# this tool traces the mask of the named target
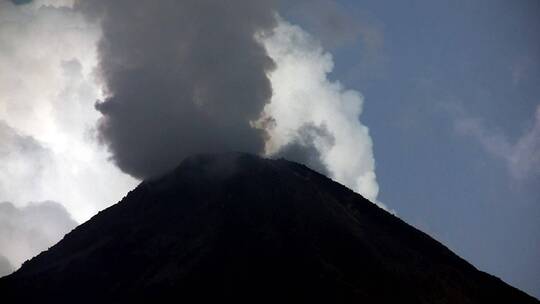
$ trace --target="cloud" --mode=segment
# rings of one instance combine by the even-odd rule
[[[13,272],[13,267],[8,260],[4,256],[0,255],[0,277],[6,276],[7,275]]]
[[[273,1],[249,0],[219,2],[206,0],[178,1],[138,1],[135,6],[132,1],[108,1],[81,1],[79,9],[92,20],[98,20],[103,33],[99,43],[99,63],[100,75],[106,90],[106,96],[95,108],[103,115],[99,123],[99,136],[112,152],[114,162],[125,172],[137,178],[146,178],[161,174],[175,167],[186,156],[201,152],[218,152],[235,150],[256,153],[262,152],[264,141],[264,130],[252,128],[249,122],[256,119],[272,95],[270,82],[266,74],[274,65],[263,48],[254,38],[254,34],[273,28],[274,22]]]
[[[454,124],[455,129],[460,133],[471,137],[477,140],[488,153],[500,159],[505,162],[512,177],[520,180],[540,175],[540,105],[538,105],[534,115],[532,124],[522,133],[520,137],[513,141],[507,138],[503,133],[487,129],[481,119],[468,117],[463,111],[459,111],[459,115]]]
[[[325,52],[317,41],[302,29],[281,19],[272,34],[260,38],[276,65],[276,69],[269,74],[274,92],[271,102],[265,107],[264,113],[258,123],[259,127],[266,129],[269,135],[265,150],[267,155],[278,155],[293,150],[300,150],[305,157],[302,162],[312,163],[318,161],[316,168],[322,167],[336,180],[383,207],[385,206],[376,200],[379,188],[376,180],[372,141],[367,127],[360,122],[359,118],[362,112],[363,98],[359,92],[345,89],[341,83],[329,81],[328,74],[333,70],[333,60],[331,55]],[[291,145],[297,147],[292,150]]]
[[[18,200],[27,201],[33,198],[31,197],[41,190],[40,180],[46,175],[46,165],[53,161],[53,157],[50,151],[44,147],[32,137],[28,136],[22,136],[4,122],[0,120],[0,161],[0,200]]]
[[[54,200],[62,203],[78,221],[84,221],[101,209],[117,201],[136,184],[135,180],[120,172],[114,165],[107,161],[109,154],[96,142],[93,129],[100,115],[94,108],[95,100],[101,96],[93,71],[97,62],[96,45],[100,32],[98,27],[87,22],[81,14],[68,7],[66,1],[34,1],[30,4],[17,6],[4,0],[0,4],[0,83],[0,201],[9,201],[19,207],[30,201]]]
[[[48,200],[47,202],[31,203],[24,207],[17,207],[11,203],[7,202],[0,203],[0,257],[4,257],[9,261],[9,265],[13,265],[17,268],[26,260],[31,258],[60,240],[65,234],[75,227],[77,223],[73,220],[67,211],[59,204]],[[0,260],[0,276],[3,267],[4,271],[9,270],[4,263]]]

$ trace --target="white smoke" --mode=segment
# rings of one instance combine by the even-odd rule
[[[269,131],[270,137],[266,144],[266,154],[273,155],[288,145],[294,142],[304,143],[309,140],[318,153],[320,160],[332,177],[337,181],[356,191],[386,210],[384,205],[376,200],[379,189],[376,179],[372,140],[367,127],[360,122],[359,118],[362,112],[363,96],[357,91],[345,89],[341,83],[330,81],[327,76],[333,69],[333,57],[323,50],[319,42],[302,29],[281,19],[272,34],[261,38],[270,56],[275,62],[277,67],[270,75],[273,91],[272,101],[265,108],[263,116],[258,123]],[[305,140],[305,126],[314,126],[325,132],[309,132],[310,139]]]

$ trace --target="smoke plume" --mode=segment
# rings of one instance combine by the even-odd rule
[[[269,138],[266,143],[266,154],[289,157],[301,162],[307,163],[325,173],[384,208],[384,204],[377,202],[378,186],[376,180],[372,141],[367,127],[358,120],[362,112],[363,98],[359,92],[345,89],[339,82],[332,82],[326,76],[333,70],[333,60],[331,55],[323,50],[319,42],[299,27],[280,19],[278,25],[271,34],[260,38],[270,55],[276,63],[276,69],[270,74],[273,90],[272,100],[265,108],[263,115],[258,124],[268,130]]]
[[[378,193],[371,139],[367,128],[358,121],[364,100],[359,92],[344,89],[339,82],[330,82],[326,75],[334,68],[331,56],[323,51],[319,43],[300,28],[287,23],[278,16],[271,1],[236,1],[224,3],[211,1],[140,1],[135,5],[122,1],[82,1],[80,8],[90,20],[98,21],[103,32],[99,44],[99,66],[107,97],[95,106],[103,115],[99,123],[99,134],[112,153],[115,163],[125,172],[137,178],[146,178],[161,174],[172,168],[188,155],[199,152],[239,151],[279,156],[304,163],[330,176],[375,201]]]
[[[118,201],[140,179],[162,174],[175,166],[188,155],[199,152],[241,151],[286,158],[306,164],[376,201],[378,187],[375,177],[372,144],[367,128],[358,119],[362,111],[363,99],[359,92],[344,89],[340,83],[327,80],[327,75],[332,69],[332,59],[312,36],[278,17],[276,2],[263,0],[213,1],[209,0],[172,1],[35,0],[31,1],[0,1],[0,201],[9,201],[2,209],[15,218],[24,219],[29,202],[56,201],[78,222],[84,221],[101,209]],[[50,243],[41,241],[22,246],[5,231],[24,230],[25,220],[5,220],[0,232],[3,237],[2,250],[24,246],[32,249],[0,253],[16,268],[25,259],[45,248]],[[21,241],[41,239],[41,228],[19,233]],[[53,221],[44,221],[43,225],[54,225]],[[47,240],[59,239],[60,234]]]
[[[271,84],[266,74],[274,65],[263,48],[255,39],[255,34],[267,31],[275,25],[273,1],[261,0],[216,1],[204,0],[174,1],[108,1],[81,1],[80,8],[89,19],[99,21],[103,34],[99,42],[99,66],[107,97],[95,107],[103,116],[99,123],[99,130],[101,138],[111,150],[115,163],[125,172],[137,178],[146,178],[163,173],[175,166],[188,155],[200,152],[218,152],[235,150],[254,153],[262,152],[264,144],[264,130],[252,128],[250,122],[256,120],[271,96]]]

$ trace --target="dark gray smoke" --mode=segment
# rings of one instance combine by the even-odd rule
[[[262,46],[254,39],[256,34],[270,30],[275,26],[274,1],[264,0],[239,0],[231,1],[197,0],[130,1],[126,0],[91,0],[79,2],[78,7],[91,20],[100,22],[103,34],[99,44],[99,67],[107,95],[106,99],[96,104],[96,109],[104,115],[99,123],[99,138],[108,145],[118,166],[127,173],[138,178],[145,178],[160,174],[175,166],[188,155],[200,152],[217,152],[234,150],[256,153],[263,152],[265,132],[251,127],[251,121],[255,121],[272,95],[271,84],[265,73],[273,68],[273,63]]]

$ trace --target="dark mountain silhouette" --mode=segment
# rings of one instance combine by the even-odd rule
[[[392,303],[539,303],[536,299],[477,269],[428,236],[374,205],[356,193],[302,165],[283,160],[272,160],[236,153],[217,155],[201,155],[188,158],[174,171],[158,179],[143,182],[119,203],[103,211],[65,236],[58,244],[24,264],[20,270],[0,280],[0,298],[3,303],[155,303],[205,302],[209,301],[263,303],[267,302]]]

